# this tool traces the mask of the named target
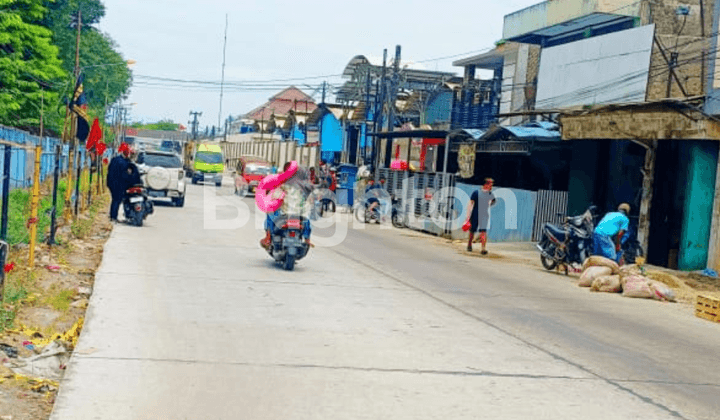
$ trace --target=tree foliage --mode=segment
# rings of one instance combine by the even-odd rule
[[[80,66],[85,77],[84,86],[91,114],[103,118],[106,106],[127,95],[132,81],[132,75],[114,41],[106,34],[99,31],[95,26],[105,15],[105,8],[101,0],[0,0],[0,124],[30,129],[37,126],[39,122],[41,96],[44,97],[46,127],[53,132],[60,133],[65,115],[63,100],[71,96],[74,82],[77,24],[78,9],[82,12],[82,22],[80,42]]]
[[[132,81],[132,75],[126,64],[126,60],[118,51],[118,47],[108,34],[100,32],[95,26],[105,15],[105,8],[100,0],[56,0],[48,5],[49,10],[44,23],[53,31],[53,42],[59,47],[59,56],[66,71],[72,75],[75,65],[77,22],[77,11],[81,10],[82,22],[80,41],[80,66],[84,75],[84,90],[87,95],[91,114],[102,116],[105,111],[106,104],[112,104],[127,95]]]
[[[35,126],[39,124],[41,99],[49,109],[59,102],[59,89],[66,74],[58,57],[58,49],[52,42],[52,32],[40,24],[47,12],[44,0],[0,0],[0,124],[23,127],[28,126]]]
[[[161,120],[157,122],[144,124],[141,122],[132,123],[134,124],[130,125],[134,128],[151,130],[170,131],[178,131],[180,124],[176,123],[169,119]]]

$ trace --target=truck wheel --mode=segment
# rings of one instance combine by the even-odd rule
[[[194,185],[196,185],[198,181],[197,180],[194,176],[191,179],[191,183]]]
[[[216,187],[221,187],[222,185],[222,181],[219,181],[215,183]]]

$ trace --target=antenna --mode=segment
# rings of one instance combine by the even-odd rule
[[[228,14],[226,14],[226,23],[224,41],[223,53],[222,76],[221,80],[220,101],[218,119],[218,127],[222,126],[221,125],[222,106],[223,100],[224,80],[226,60],[227,33],[228,29]]]

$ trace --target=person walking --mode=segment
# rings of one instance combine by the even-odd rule
[[[478,191],[474,191],[471,196],[468,206],[466,224],[469,220],[470,225],[469,236],[467,248],[467,252],[472,252],[472,245],[475,235],[479,233],[479,240],[481,244],[481,255],[487,255],[487,230],[489,229],[490,217],[490,209],[496,202],[496,198],[492,190],[494,183],[493,178],[486,178],[483,187]]]
[[[593,234],[593,243],[594,245],[593,254],[605,257],[619,263],[621,255],[620,251],[623,237],[629,228],[629,220],[628,216],[631,209],[630,205],[626,203],[619,204],[618,212],[611,212],[606,214],[596,227]]]

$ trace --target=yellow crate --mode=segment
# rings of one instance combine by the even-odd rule
[[[720,299],[704,296],[698,296],[696,306],[696,316],[711,321],[716,322],[720,322]]]

